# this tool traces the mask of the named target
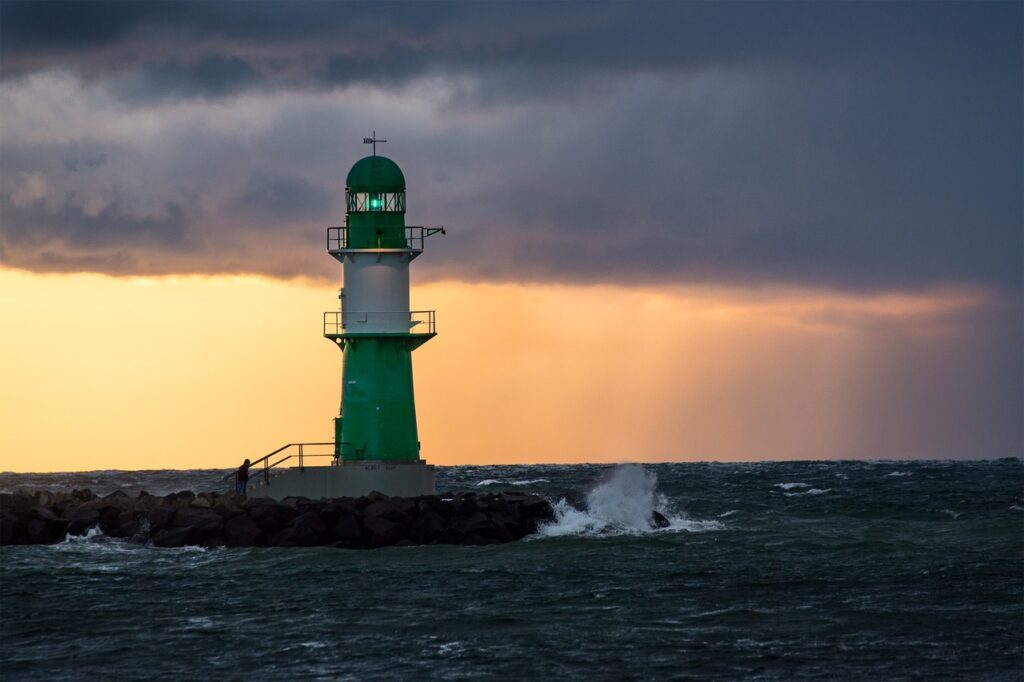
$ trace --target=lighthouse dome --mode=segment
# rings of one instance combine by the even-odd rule
[[[346,182],[347,188],[350,192],[365,191],[405,191],[405,180],[404,175],[398,165],[386,157],[374,155],[365,157],[354,164],[348,174]]]

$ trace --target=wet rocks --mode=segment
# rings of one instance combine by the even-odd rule
[[[119,491],[100,499],[87,490],[70,492],[0,493],[0,545],[56,543],[70,535],[82,535],[97,527],[107,536],[163,547],[200,546],[254,547],[265,546],[296,547],[325,546],[353,549],[433,544],[483,545],[515,541],[535,532],[539,524],[554,518],[551,505],[541,497],[519,494],[464,494],[407,498],[390,497],[374,492],[364,497],[314,500],[292,497],[279,502],[265,498],[248,499],[232,494],[179,492],[160,497],[143,492],[133,498]]]

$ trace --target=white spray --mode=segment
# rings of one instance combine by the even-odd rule
[[[539,528],[539,535],[548,537],[571,535],[591,536],[602,535],[640,534],[658,531],[686,530],[691,532],[720,529],[723,525],[714,521],[693,521],[671,509],[667,499],[657,491],[657,475],[638,465],[625,465],[615,468],[608,477],[597,485],[586,495],[586,510],[577,509],[563,499],[554,504],[555,520]],[[670,521],[667,527],[657,528],[653,519],[656,510]]]

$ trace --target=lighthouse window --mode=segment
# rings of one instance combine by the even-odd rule
[[[347,212],[405,212],[405,192],[349,192],[347,196]]]

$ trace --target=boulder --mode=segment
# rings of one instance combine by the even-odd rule
[[[474,493],[461,493],[455,497],[451,503],[452,510],[454,515],[466,517],[471,515],[480,509]]]
[[[52,521],[58,519],[59,515],[53,509],[48,506],[38,505],[29,509],[29,512],[32,517],[46,521]]]
[[[328,529],[326,525],[315,512],[307,512],[300,515],[290,522],[288,526],[281,532],[279,539],[287,544],[299,546],[313,546],[323,544],[327,538]]]
[[[657,528],[665,528],[670,526],[671,522],[663,515],[656,510],[652,512],[652,516],[651,521],[653,526]]]
[[[157,532],[170,526],[175,513],[175,508],[160,503],[160,505],[147,509],[146,514],[150,527],[153,532]]]
[[[398,498],[376,500],[361,510],[365,517],[380,517],[399,524],[408,524],[411,520],[411,516],[394,503]],[[415,505],[413,505],[410,510],[415,511]]]
[[[273,503],[269,504],[263,504],[251,507],[248,511],[249,516],[258,524],[264,534],[268,535],[280,531],[298,515],[297,509],[282,504]]]
[[[422,514],[427,508],[443,518],[449,518],[452,514],[452,507],[451,503],[438,496],[422,496],[417,501],[417,514]]]
[[[411,540],[419,544],[428,544],[445,528],[445,518],[436,512],[429,506],[419,508],[419,512],[409,527],[408,535]]]
[[[518,504],[520,518],[537,522],[554,520],[554,512],[549,502],[543,498],[532,496],[528,496],[523,501]]]
[[[452,519],[451,526],[457,529],[466,535],[479,532],[486,532],[494,526],[485,514],[475,511],[465,516],[457,516]]]
[[[64,516],[65,520],[69,521],[68,532],[72,535],[82,535],[91,528],[97,526],[100,520],[100,510],[90,502],[73,507],[68,507],[65,511]]]
[[[194,546],[199,545],[203,542],[205,538],[203,532],[196,528],[189,526],[164,529],[157,532],[153,538],[153,544],[158,547],[182,547],[188,545]]]
[[[151,495],[144,491],[141,491],[135,500],[135,509],[140,510],[149,510],[157,508],[162,504],[163,498],[158,497]]]
[[[0,496],[0,512],[20,517],[27,513],[37,503],[34,497],[18,493],[13,494],[9,493],[2,493]]]
[[[225,523],[224,530],[224,537],[226,546],[231,547],[247,547],[259,545],[261,543],[263,534],[258,525],[248,516],[243,513],[232,518]]]
[[[456,528],[452,527],[448,527],[439,532],[432,541],[432,544],[451,544],[455,545],[464,544],[465,534]]]
[[[388,500],[394,508],[401,513],[410,518],[415,517],[417,513],[419,498],[407,498],[393,497]]]
[[[101,512],[98,525],[104,534],[110,535],[117,530],[120,524],[121,510],[113,506],[109,506],[104,508]],[[130,518],[130,514],[125,514],[126,518]]]
[[[188,536],[188,541],[184,544],[200,544],[213,538],[222,536],[224,524],[223,518],[212,510],[187,506],[176,509],[171,524],[171,529],[182,528],[190,528],[194,533]]]
[[[24,544],[28,544],[27,523],[11,516],[0,517],[0,544],[5,546],[9,545]]]
[[[230,494],[222,495],[217,498],[213,508],[219,513],[226,518],[232,517],[245,511],[245,497],[232,493]]]
[[[87,502],[95,499],[96,497],[90,489],[86,488],[87,489],[74,489],[70,495],[81,502]]]
[[[403,537],[402,528],[400,524],[379,516],[368,517],[363,521],[363,526],[366,532],[368,543],[371,547],[380,547],[392,545],[399,541]]]
[[[26,525],[26,535],[29,544],[50,544],[64,538],[63,535],[58,535],[51,531],[48,521],[40,519],[30,519]]]
[[[333,531],[338,545],[345,547],[353,548],[361,546],[363,538],[362,530],[357,517],[353,514],[341,514],[333,525]]]
[[[151,526],[149,521],[145,515],[141,513],[122,513],[119,518],[116,526],[103,532],[112,537],[129,539],[133,542],[140,543],[144,543],[148,541],[150,536]]]

